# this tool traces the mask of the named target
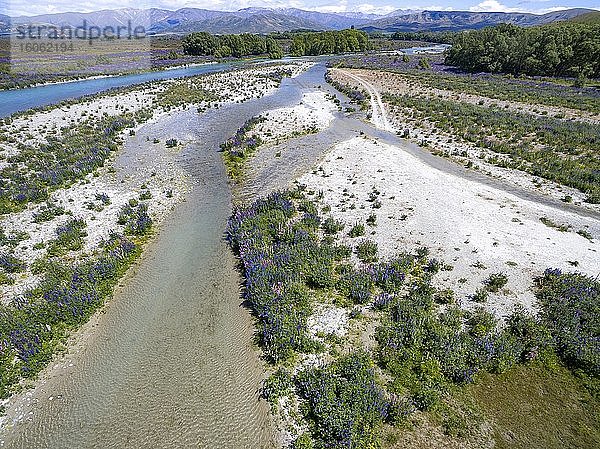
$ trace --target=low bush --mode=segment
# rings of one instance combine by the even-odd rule
[[[378,258],[377,254],[378,252],[378,247],[377,243],[370,240],[364,240],[357,245],[356,250],[357,257],[364,263],[376,262]]]
[[[65,214],[65,209],[50,202],[47,202],[44,206],[40,207],[40,208],[37,212],[33,214],[33,219],[34,223],[40,223],[49,221],[53,219],[58,216]]]
[[[366,235],[365,234],[365,227],[364,225],[360,223],[355,223],[357,224],[353,225],[348,234],[350,237],[354,238],[358,237]]]
[[[503,273],[492,273],[484,282],[486,290],[493,293],[497,292],[506,285],[508,281],[508,277]]]
[[[6,273],[11,273],[9,274],[20,272],[26,268],[26,264],[21,260],[10,253],[0,252],[0,268]]]
[[[84,238],[87,234],[85,231],[86,225],[85,221],[81,219],[71,219],[56,228],[56,239],[50,242],[49,242],[47,251],[49,256],[59,256],[68,252],[80,250],[83,246]]]
[[[341,222],[337,220],[336,220],[332,217],[328,217],[323,221],[322,226],[323,230],[325,234],[332,235],[342,231],[344,229],[345,225]]]
[[[352,353],[337,360],[323,368],[314,368],[300,372],[296,377],[297,392],[308,403],[308,417],[314,424],[312,434],[319,447],[369,449],[378,446],[378,435],[381,425],[387,418],[390,405],[376,379],[373,365],[369,357],[362,353]]]
[[[143,236],[150,232],[152,225],[152,220],[148,214],[148,207],[146,203],[140,203],[134,202],[132,206],[131,202],[123,206],[120,211],[118,218],[118,224],[124,225],[124,229],[126,234],[138,236]]]
[[[577,273],[563,273],[557,269],[547,269],[543,276],[537,279],[538,290],[537,297],[541,309],[540,314],[542,323],[550,332],[556,346],[556,351],[566,365],[575,370],[580,370],[589,376],[600,377],[600,282],[596,279]]]

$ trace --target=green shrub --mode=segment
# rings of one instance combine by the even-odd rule
[[[355,223],[350,230],[348,235],[353,238],[366,235],[365,234],[365,227],[364,225],[360,223]]]
[[[486,290],[493,293],[497,292],[506,285],[508,281],[508,277],[503,273],[492,273],[484,282]]]
[[[357,257],[364,263],[376,262],[378,258],[377,254],[378,252],[378,247],[377,243],[370,240],[364,240],[357,245],[356,250]]]

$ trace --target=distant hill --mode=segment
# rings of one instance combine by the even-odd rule
[[[541,15],[521,13],[477,13],[473,12],[397,10],[385,16],[355,12],[333,13],[324,13],[293,8],[272,9],[268,8],[247,8],[236,11],[217,11],[195,8],[184,8],[173,11],[158,8],[146,9],[123,8],[114,10],[104,10],[87,13],[68,12],[64,13],[17,17],[12,19],[12,26],[23,24],[40,24],[73,27],[81,26],[85,22],[89,26],[124,26],[130,21],[134,24],[142,24],[150,33],[185,33],[193,31],[207,31],[220,34],[227,33],[265,33],[298,29],[335,30],[353,27],[370,31],[425,31],[475,29],[500,23],[511,23],[524,26],[538,25],[571,19],[592,12],[586,9],[573,9]]]
[[[580,15],[573,18],[569,19],[569,21],[580,23],[593,24],[600,24],[600,11],[593,11],[585,14]]]
[[[10,26],[11,20],[9,16],[4,15],[0,14],[0,33],[5,33],[9,31],[10,30]]]
[[[359,27],[367,24],[382,16],[370,15],[365,15],[361,13],[323,13],[312,11],[307,11],[295,8],[285,8],[287,9],[275,10],[279,13],[316,23],[318,23],[322,29],[346,29],[352,26]]]
[[[153,24],[150,30],[155,32],[166,31],[177,33],[186,33],[194,31],[207,31],[216,34],[233,34],[242,32],[253,33],[266,33],[299,29],[321,30],[326,29],[323,25],[310,20],[270,12],[266,13],[256,13],[245,15],[232,14],[223,16],[223,15],[203,20],[195,21],[185,20],[174,26],[162,28],[161,23]]]
[[[408,32],[425,31],[455,31],[465,29],[477,29],[502,23],[509,23],[524,26],[541,25],[558,21],[571,19],[591,11],[587,9],[571,9],[540,15],[525,13],[479,12],[453,11],[424,11],[416,13],[382,18],[362,27],[366,31]]]

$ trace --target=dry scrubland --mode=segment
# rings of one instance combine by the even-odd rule
[[[414,251],[421,247],[428,247],[433,255],[453,268],[436,279],[436,287],[453,290],[460,305],[469,310],[482,305],[470,299],[491,273],[504,272],[510,281],[499,291],[489,295],[484,307],[501,319],[511,312],[515,304],[521,304],[531,311],[534,307],[533,279],[550,265],[567,271],[575,266],[581,271],[593,276],[597,275],[599,256],[596,242],[600,234],[600,222],[522,199],[514,195],[434,169],[402,149],[367,137],[358,137],[334,147],[316,171],[298,180],[310,190],[323,193],[322,202],[329,207],[334,218],[350,225],[360,223],[366,225],[365,238],[376,241],[381,257],[390,258],[401,251]],[[541,218],[570,227],[564,231],[545,225]],[[576,233],[581,229],[594,238],[587,238]],[[346,235],[341,241],[349,244],[353,239]],[[372,227],[365,224],[369,219],[375,223]]]
[[[179,157],[183,150],[194,144],[192,137],[177,133],[178,112],[197,109],[198,113],[230,103],[242,102],[274,92],[284,76],[295,76],[308,67],[305,62],[261,66],[185,79],[154,82],[20,114],[2,120],[0,126],[0,167],[2,178],[0,229],[0,293],[2,313],[2,401],[18,388],[23,379],[35,376],[63,343],[66,336],[90,315],[112,293],[112,287],[139,253],[143,243],[176,203],[183,200],[193,181],[181,165]]]

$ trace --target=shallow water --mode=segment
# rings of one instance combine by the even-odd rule
[[[239,292],[240,279],[235,258],[223,240],[223,231],[231,209],[231,195],[218,146],[247,119],[267,108],[290,105],[300,99],[302,86],[311,78],[322,76],[323,68],[316,68],[294,80],[285,80],[276,94],[239,105],[232,105],[200,115],[192,111],[175,114],[143,127],[126,147],[132,153],[120,155],[115,164],[118,174],[126,172],[137,151],[144,151],[147,136],[193,136],[192,142],[181,152],[179,161],[192,177],[193,187],[186,199],[167,218],[158,236],[148,246],[140,262],[130,272],[103,313],[86,326],[81,339],[57,367],[45,375],[45,382],[29,393],[17,408],[7,410],[10,421],[22,414],[27,417],[6,428],[1,438],[10,448],[134,448],[141,447],[260,448],[273,446],[268,405],[259,399],[259,389],[263,371],[257,349],[252,345],[253,329],[249,312],[242,307]]]

